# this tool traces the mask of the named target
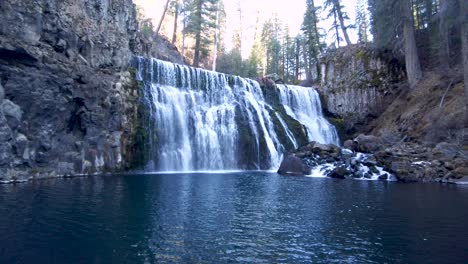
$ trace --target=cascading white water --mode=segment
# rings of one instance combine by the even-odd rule
[[[288,115],[299,121],[306,126],[308,133],[308,137],[309,141],[315,141],[323,143],[339,145],[339,138],[335,127],[328,122],[324,117],[322,112],[322,108],[319,96],[315,89],[292,85],[284,85],[278,84],[277,87],[280,92],[280,100],[284,107]]]
[[[274,109],[266,100],[259,83],[255,81],[153,59],[138,58],[138,78],[144,85],[142,102],[147,108],[148,119],[145,126],[149,138],[147,143],[149,154],[148,170],[165,171],[226,170],[243,169],[271,169],[278,167],[285,149],[284,145],[288,143],[296,148],[298,144],[294,134],[280,115],[278,109]],[[304,124],[308,129],[309,138],[325,143],[337,143],[336,131],[332,136],[332,127],[321,115],[320,102],[314,89],[302,88],[313,92],[294,93],[289,91],[300,91],[299,87],[279,86],[281,97],[288,115]],[[313,109],[307,112],[298,112],[298,107]],[[319,117],[311,116],[306,119],[306,114],[319,115]],[[325,133],[319,135],[314,133]]]

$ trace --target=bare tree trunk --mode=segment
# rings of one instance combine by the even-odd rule
[[[175,44],[177,40],[177,28],[178,24],[179,6],[179,1],[177,0],[175,2],[175,9],[174,20],[174,24],[172,40],[172,44]]]
[[[219,16],[220,2],[219,0],[217,4],[216,17],[215,27],[214,46],[214,52],[213,57],[212,70],[215,71],[216,71],[216,64],[218,49],[218,44],[219,24]]]
[[[402,5],[402,12],[404,23],[404,34],[405,50],[405,54],[406,70],[410,87],[413,88],[419,81],[422,77],[422,73],[415,39],[414,20],[410,1],[406,0],[401,0],[400,2]]]
[[[182,45],[181,52],[182,56],[185,56],[185,48],[186,32],[185,34],[186,26],[186,21],[184,16],[183,22],[182,39]]]
[[[440,64],[442,69],[447,72],[450,70],[449,61],[450,54],[449,45],[449,28],[447,18],[448,20],[448,11],[449,5],[448,0],[440,0],[439,24],[439,33],[440,41],[439,56]]]
[[[347,27],[345,26],[343,14],[341,9],[341,5],[339,0],[334,0],[334,2],[341,28],[343,32],[347,45],[351,45],[352,44],[350,40],[349,36],[347,32]]]
[[[156,34],[158,34],[160,29],[165,16],[167,11],[170,0],[167,0],[164,8],[163,13],[159,22],[158,26],[156,30]]]
[[[464,78],[465,100],[465,104],[466,102],[465,109],[465,113],[468,119],[468,3],[464,0],[459,0],[460,10],[461,35],[462,41],[462,48],[463,68]]]
[[[338,28],[337,23],[337,11],[335,6],[334,15],[334,22],[336,34],[337,43],[337,47],[340,47],[340,37]]]
[[[299,56],[300,52],[300,44],[299,39],[296,38],[296,43],[295,60],[295,80],[299,80],[299,76],[300,58]]]
[[[197,26],[197,30],[195,40],[195,44],[194,57],[193,66],[197,67],[199,66],[200,58],[201,37],[201,31],[202,11],[202,1],[198,1],[196,9],[197,20],[196,21],[201,24]]]
[[[311,68],[309,64],[308,50],[306,46],[306,43],[304,42],[303,53],[304,65],[306,77],[307,82],[312,80],[310,69]]]

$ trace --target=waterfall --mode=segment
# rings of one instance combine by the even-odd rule
[[[278,86],[281,102],[285,108],[275,106],[265,98],[264,92],[257,81],[152,59],[138,58],[138,79],[143,84],[140,99],[145,111],[144,123],[146,136],[146,147],[149,161],[146,169],[152,171],[197,171],[202,170],[273,169],[278,166],[285,151],[298,147],[298,138],[300,134],[289,127],[288,124],[301,122],[307,129],[308,138],[325,143],[337,143],[336,131],[332,136],[334,128],[323,118],[319,99],[314,89],[291,86]],[[310,116],[306,118],[308,114],[321,116]]]
[[[277,87],[280,92],[280,101],[283,105],[288,115],[289,115],[306,126],[308,133],[308,141],[315,141],[323,143],[339,145],[339,138],[335,127],[328,122],[324,117],[322,112],[322,108],[319,96],[316,90],[304,87],[292,85],[284,85],[278,84]]]

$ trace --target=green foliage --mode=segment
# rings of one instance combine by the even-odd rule
[[[402,30],[401,18],[400,13],[398,0],[388,0],[384,1],[378,0],[368,0],[368,7],[371,14],[371,31],[374,38],[374,42],[377,47],[385,48],[389,48],[391,49],[397,45],[397,43],[401,42]]]
[[[218,2],[221,0],[192,0],[187,5],[187,26],[184,30],[186,34],[194,36],[196,43],[194,53],[194,66],[198,66],[201,61],[210,55],[210,48],[213,43],[213,37],[215,33],[216,26],[216,14],[218,10]]]
[[[366,1],[364,0],[358,0],[356,7],[356,21],[355,26],[358,30],[358,39],[360,43],[365,43],[369,42],[369,37],[368,32],[370,27],[366,7]]]

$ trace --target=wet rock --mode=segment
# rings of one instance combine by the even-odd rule
[[[283,160],[278,171],[279,174],[286,175],[308,175],[311,173],[311,169],[307,166],[302,159],[293,154],[291,154],[287,156]]]
[[[381,180],[388,180],[388,174],[383,174],[379,176],[378,179]]]
[[[350,174],[348,170],[345,169],[347,168],[342,167],[338,167],[331,171],[327,176],[332,178],[343,179],[344,179]]]

